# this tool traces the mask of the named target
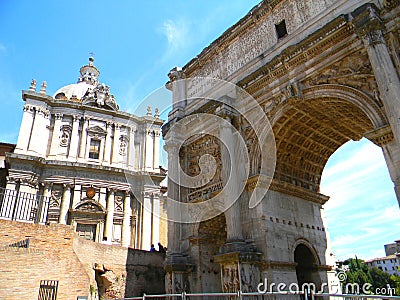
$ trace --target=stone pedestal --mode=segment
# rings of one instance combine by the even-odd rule
[[[257,252],[249,245],[244,242],[231,242],[233,243],[228,243],[221,247],[221,254],[215,256],[215,261],[221,265],[221,276],[222,292],[238,292],[239,290],[243,292],[257,292],[257,287],[261,281],[260,266],[262,253]]]
[[[166,272],[165,279],[165,286],[167,294],[175,293],[190,292],[189,274],[192,272],[193,266],[189,261],[188,255],[184,255],[175,253],[171,255],[169,253],[167,256],[164,264],[164,268]]]

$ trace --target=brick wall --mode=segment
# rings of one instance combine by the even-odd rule
[[[60,300],[75,299],[79,296],[88,296],[89,292],[89,277],[80,261],[74,252],[72,245],[74,237],[73,229],[69,226],[57,224],[43,225],[0,220],[0,299],[37,299],[41,280],[59,280],[59,285],[57,299]],[[29,249],[6,247],[10,244],[26,239],[30,238],[30,245]]]
[[[0,220],[0,299],[38,299],[40,280],[59,280],[59,286],[57,300],[74,300],[79,296],[90,296],[91,292],[99,289],[101,295],[112,298],[121,297],[129,297],[145,294],[157,294],[164,293],[164,272],[163,268],[164,254],[155,252],[155,253],[116,246],[96,243],[82,239],[75,234],[71,226],[58,224],[42,225],[4,220]],[[26,239],[30,238],[30,247],[26,249],[7,246]]]
[[[164,254],[155,252],[151,252],[111,245],[105,245],[85,240],[77,237],[74,241],[74,249],[77,255],[84,265],[90,277],[90,284],[100,291],[100,295],[108,297],[129,297],[142,295],[143,293],[150,294],[161,294],[165,292],[164,283],[164,269],[163,271]]]

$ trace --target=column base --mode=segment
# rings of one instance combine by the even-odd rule
[[[166,259],[164,263],[164,268],[166,272],[165,281],[165,288],[167,294],[187,292],[190,292],[190,285],[188,275],[192,272],[194,265],[189,262],[189,256],[178,253],[173,254],[167,254]]]
[[[252,244],[241,241],[232,241],[234,242],[229,242],[222,246],[218,255],[214,256],[216,262],[220,264],[221,270],[221,283],[223,292],[238,292],[239,290],[243,292],[257,292],[257,287],[261,280],[260,266],[261,264],[262,253],[256,251]]]

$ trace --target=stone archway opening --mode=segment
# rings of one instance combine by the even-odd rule
[[[356,105],[348,101],[337,98],[317,98],[312,100],[302,101],[296,101],[285,108],[279,118],[274,122],[273,127],[276,140],[277,150],[277,163],[274,177],[277,181],[287,183],[291,185],[305,189],[312,192],[319,193],[322,172],[330,156],[341,146],[349,140],[359,141],[367,132],[374,130],[374,126],[368,116]]]
[[[201,222],[198,229],[199,243],[199,278],[201,282],[201,290],[204,292],[215,292],[217,291],[222,292],[221,275],[221,269],[219,264],[215,260],[215,256],[219,253],[220,247],[226,243],[227,236],[226,227],[226,221],[223,213],[213,218],[202,222]]]
[[[296,275],[299,288],[301,291],[304,284],[315,284],[316,287],[319,287],[321,284],[321,280],[318,271],[318,261],[315,256],[312,252],[309,247],[301,243],[295,248],[294,255],[294,260],[296,264]]]

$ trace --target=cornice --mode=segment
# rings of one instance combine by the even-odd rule
[[[287,182],[283,182],[276,179],[273,179],[270,186],[270,190],[271,190],[283,193],[289,195],[304,199],[305,200],[322,205],[326,203],[329,199],[331,197],[318,193],[314,192],[305,188],[291,184]]]
[[[44,102],[53,109],[62,108],[62,109],[67,108],[78,110],[82,112],[92,112],[110,116],[112,117],[119,118],[134,122],[140,124],[144,124],[149,123],[154,124],[160,126],[164,123],[164,120],[157,118],[146,116],[141,117],[136,115],[121,111],[113,111],[91,106],[81,104],[77,102],[75,103],[70,101],[56,100],[52,97],[48,95],[41,94],[36,92],[23,90],[22,93],[22,98],[25,102],[28,99],[38,100]]]
[[[365,137],[378,146],[381,147],[384,145],[389,143],[394,140],[394,136],[390,126],[388,125],[387,125],[366,133],[364,135]]]

